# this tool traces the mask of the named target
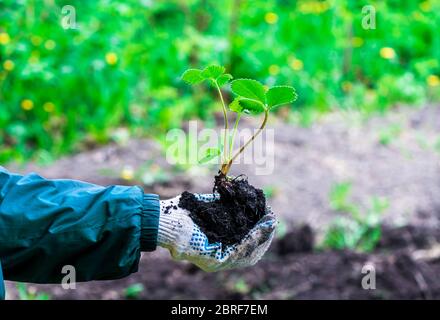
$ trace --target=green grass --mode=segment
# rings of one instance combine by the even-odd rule
[[[379,143],[385,146],[388,146],[400,136],[402,132],[402,127],[398,124],[393,124],[380,130],[379,135]]]
[[[365,209],[351,200],[352,185],[348,182],[334,184],[329,194],[330,204],[330,208],[339,214],[334,220],[326,232],[321,248],[326,249],[338,249],[336,250],[347,249],[356,250],[362,252],[369,252],[373,250],[381,239],[381,219],[384,212],[389,207],[389,203],[386,198],[374,196],[369,199],[369,206]]]
[[[233,0],[222,2],[212,0],[170,1],[113,1],[5,0],[0,2],[0,142],[0,162],[34,159],[46,163],[60,155],[118,139],[114,133],[122,129],[130,135],[149,135],[160,138],[168,129],[180,126],[183,120],[194,117],[212,122],[212,111],[218,109],[213,95],[205,94],[207,88],[201,87],[194,92],[178,80],[184,69],[216,63],[227,66],[227,71],[239,78],[255,78],[269,86],[283,84],[295,86],[300,98],[291,111],[304,115],[300,123],[310,124],[312,114],[326,112],[336,108],[354,108],[369,112],[384,112],[397,103],[417,104],[440,99],[440,37],[440,2],[431,0],[343,1],[270,0],[258,2]],[[75,6],[78,29],[65,31],[61,26],[61,8],[67,4]],[[377,30],[364,30],[361,26],[363,5],[375,5],[377,12]]]
[[[131,285],[124,290],[124,297],[127,299],[139,299],[141,295],[144,291],[145,289],[143,284],[139,283],[136,283]]]
[[[18,299],[21,300],[50,300],[50,295],[46,293],[36,291],[35,287],[30,287],[28,286],[24,283],[17,283],[16,286],[18,294]]]

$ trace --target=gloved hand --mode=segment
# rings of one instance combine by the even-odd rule
[[[179,207],[180,195],[172,199],[160,201],[160,207],[161,211],[159,221],[158,245],[168,249],[175,260],[187,260],[196,265],[205,271],[215,271],[226,269],[250,266],[255,264],[261,258],[268,248],[274,236],[276,224],[276,219],[268,207],[269,212],[257,224],[239,243],[228,246],[223,246],[222,243],[209,243],[208,238],[193,221],[189,216],[190,212]],[[204,201],[214,201],[216,196],[212,194],[196,194],[195,196]]]

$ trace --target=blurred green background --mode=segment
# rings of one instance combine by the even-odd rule
[[[0,162],[36,160],[49,161],[63,154],[109,142],[117,138],[118,132],[126,132],[131,135],[159,137],[170,128],[179,127],[184,119],[196,117],[212,123],[217,101],[202,88],[192,89],[180,81],[181,72],[190,67],[202,67],[210,63],[222,63],[234,76],[255,78],[269,85],[280,84],[294,85],[299,93],[299,101],[290,109],[283,108],[278,111],[284,116],[294,113],[303,125],[313,121],[313,116],[339,108],[353,108],[366,113],[385,112],[399,103],[417,106],[440,99],[440,1],[431,0],[343,1],[270,0],[262,1],[239,0],[223,1],[210,0],[168,1],[139,0],[109,1],[0,0]],[[362,29],[362,7],[371,4],[376,8],[377,30]],[[62,7],[71,4],[76,11],[77,29],[64,29],[62,25]]]

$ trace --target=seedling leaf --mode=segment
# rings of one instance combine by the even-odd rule
[[[242,104],[240,104],[240,98],[236,98],[230,103],[229,108],[230,110],[237,113],[240,113],[244,111]]]
[[[225,71],[225,68],[222,66],[215,65],[211,65],[207,67],[202,71],[202,75],[205,79],[209,78],[216,79],[222,75]]]
[[[261,102],[250,99],[241,99],[240,102],[242,104],[244,111],[244,113],[255,115],[259,114],[263,112],[264,112],[265,108]]]
[[[259,82],[255,80],[247,79],[238,79],[231,82],[231,88],[232,92],[238,96],[258,101],[264,104],[266,103],[265,98],[265,89],[263,85]]]
[[[205,79],[202,75],[202,70],[196,69],[187,69],[182,75],[182,80],[183,80],[189,84],[194,85],[192,84],[197,84],[205,80]]]
[[[297,99],[297,95],[294,88],[289,86],[276,86],[269,89],[266,94],[266,98],[269,108],[273,108],[273,107],[281,105],[290,103],[296,100]]]
[[[207,80],[214,87],[218,94],[220,99],[224,118],[225,130],[223,136],[223,141],[219,141],[219,147],[206,149],[204,157],[198,163],[205,163],[217,157],[221,157],[221,166],[220,170],[223,175],[227,175],[234,160],[243,152],[246,147],[252,143],[257,135],[261,133],[267,123],[270,109],[276,106],[292,102],[296,100],[297,96],[294,88],[286,86],[280,86],[274,87],[268,90],[263,84],[255,80],[249,79],[238,79],[231,82],[231,89],[236,98],[229,105],[230,110],[237,113],[233,129],[232,138],[226,133],[229,128],[229,122],[227,109],[221,88],[230,82],[233,78],[232,74],[225,73],[225,67],[217,65],[210,65],[203,69],[190,69],[184,72],[181,79],[190,84],[196,84]],[[257,132],[233,154],[234,141],[240,119],[243,113],[255,115],[264,112],[264,118]]]
[[[253,114],[253,115],[262,113],[265,110],[263,104],[258,101],[241,97],[238,97],[234,99],[234,100],[229,106],[230,110],[234,112],[240,113],[243,112],[249,114]]]
[[[219,156],[220,156],[221,152],[219,148],[207,148],[205,156],[198,162],[202,164],[207,162]]]
[[[217,79],[217,82],[220,87],[221,87],[230,81],[233,77],[231,74],[222,74],[224,75],[220,75]]]

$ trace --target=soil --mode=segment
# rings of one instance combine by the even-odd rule
[[[436,229],[422,229],[412,226],[389,229],[385,232],[380,247],[374,252],[369,254],[354,252],[349,250],[335,251],[314,251],[315,234],[309,226],[300,226],[292,229],[281,239],[275,239],[268,253],[261,262],[250,268],[212,273],[206,273],[186,262],[172,262],[165,251],[161,250],[144,256],[139,267],[140,271],[125,279],[77,284],[77,290],[63,290],[60,285],[31,285],[31,290],[42,292],[49,292],[54,299],[125,299],[124,289],[135,283],[141,283],[145,289],[136,298],[141,299],[440,299],[440,252],[439,248],[440,231]],[[376,278],[375,289],[363,289],[362,280],[365,275],[362,268],[367,265],[373,265]],[[16,297],[16,291],[9,282],[8,293],[10,298]],[[399,235],[405,235],[403,242]]]
[[[240,175],[236,178],[227,178],[220,173],[215,179],[214,192],[219,192],[220,198],[212,202],[199,201],[193,194],[186,191],[182,194],[179,205],[182,208],[190,211],[190,216],[194,221],[206,235],[211,243],[219,242],[225,245],[231,245],[240,242],[244,237],[266,213],[266,199],[262,190],[256,188],[249,184],[248,179]]]

